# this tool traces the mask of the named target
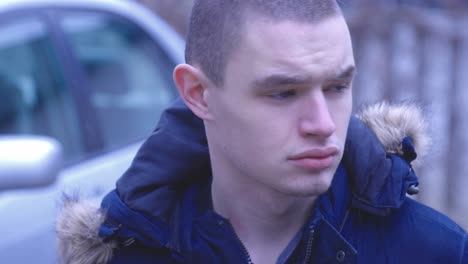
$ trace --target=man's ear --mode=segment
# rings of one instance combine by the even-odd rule
[[[202,71],[190,65],[186,64],[179,64],[175,69],[173,75],[174,81],[178,89],[180,95],[183,99],[185,103],[192,111],[196,115],[200,118],[204,120],[210,119],[211,117],[206,100],[207,86],[209,85],[209,81],[205,76]]]

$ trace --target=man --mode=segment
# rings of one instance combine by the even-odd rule
[[[425,140],[421,135],[379,125],[389,106],[380,105],[362,115],[386,145],[388,153],[368,127],[351,116],[352,88],[355,66],[349,32],[339,7],[333,0],[195,0],[186,50],[187,64],[176,66],[174,79],[185,104],[179,101],[164,114],[156,131],[141,149],[132,166],[117,184],[117,188],[104,199],[99,212],[82,203],[69,202],[58,226],[62,257],[66,263],[368,263],[468,263],[468,251],[465,231],[444,216],[406,197],[407,192],[414,193],[417,180],[409,163],[416,157],[414,150],[423,145]],[[414,119],[403,119],[396,125],[411,124]],[[207,161],[204,126],[210,157]],[[412,107],[396,109],[414,113]],[[185,105],[201,120],[203,124],[186,109]]]

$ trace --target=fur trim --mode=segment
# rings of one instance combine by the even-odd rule
[[[107,263],[112,257],[113,249],[117,247],[115,242],[104,243],[98,234],[99,227],[105,221],[105,213],[94,203],[90,201],[80,201],[77,199],[72,199],[68,197],[64,197],[64,206],[57,220],[56,229],[58,240],[58,254],[60,259],[60,263],[69,264],[96,264]]]
[[[421,158],[427,154],[431,144],[431,140],[428,135],[427,122],[421,108],[413,103],[391,104],[385,102],[365,107],[358,116],[363,122],[371,128],[385,147],[387,152],[402,155],[402,148],[401,144],[403,139],[407,136],[411,138],[415,147],[415,150],[418,155],[415,165],[421,164]]]

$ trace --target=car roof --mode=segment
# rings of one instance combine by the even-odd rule
[[[2,0],[0,3],[0,12],[7,10],[14,9],[28,8],[41,7],[82,7],[105,8],[116,9],[120,11],[122,7],[132,5],[132,1],[118,0],[61,0]]]
[[[66,8],[89,9],[100,10],[117,14],[125,17],[135,22],[147,30],[161,45],[172,58],[175,62],[180,63],[184,60],[183,56],[184,42],[180,35],[175,32],[167,23],[148,9],[139,4],[134,1],[128,0],[0,0],[0,14],[17,10],[21,10],[39,8]]]
[[[0,12],[4,9],[16,8],[23,7],[68,7],[72,6],[75,7],[79,6],[85,7],[89,6],[96,7],[104,6],[109,7],[116,7],[124,5],[130,4],[134,1],[128,0],[2,0],[0,3]]]

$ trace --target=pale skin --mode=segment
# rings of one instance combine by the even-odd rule
[[[342,157],[348,124],[352,108],[352,96],[351,87],[354,74],[354,60],[349,32],[342,15],[337,15],[316,23],[304,23],[286,20],[274,22],[266,18],[250,17],[238,47],[228,59],[222,87],[215,86],[197,65],[180,64],[174,70],[174,79],[181,95],[188,107],[199,117],[204,120],[208,141],[213,173],[212,194],[214,208],[217,213],[230,220],[237,234],[247,249],[254,263],[275,263],[283,250],[304,224],[317,196],[327,191]]]

